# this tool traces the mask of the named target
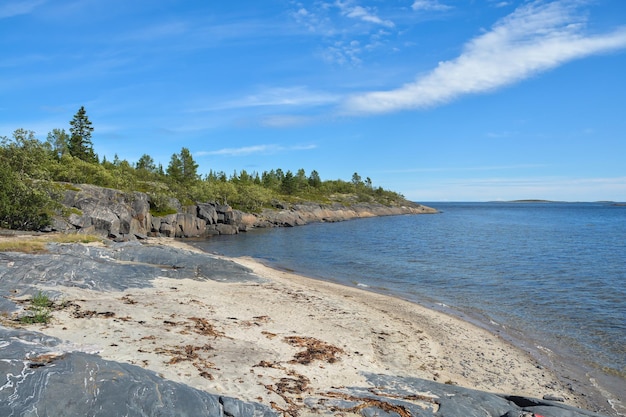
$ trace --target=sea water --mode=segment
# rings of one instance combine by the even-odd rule
[[[589,388],[589,384],[598,386],[620,411],[626,402],[626,206],[609,203],[434,203],[423,203],[440,210],[440,214],[381,217],[355,220],[338,223],[321,223],[293,228],[259,229],[244,234],[211,238],[197,243],[204,250],[232,256],[251,256],[274,266],[309,276],[386,293],[454,314],[497,332],[557,368],[566,382],[579,389]]]

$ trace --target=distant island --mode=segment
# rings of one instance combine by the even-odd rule
[[[539,199],[520,199],[522,200],[517,200],[507,201],[510,203],[560,203],[560,201],[545,200]]]
[[[519,199],[521,200],[499,201],[492,201],[495,203],[541,203],[562,204],[567,204],[586,203],[583,201],[558,201],[554,200],[532,199]],[[586,202],[589,203],[604,204],[608,204],[616,206],[622,206],[626,205],[626,203],[623,203],[611,201],[606,200],[608,201],[604,201]]]

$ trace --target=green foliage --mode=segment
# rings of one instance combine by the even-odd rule
[[[0,157],[0,227],[21,230],[40,230],[51,223],[51,216],[56,206],[51,198],[47,188],[47,184],[42,182],[37,182],[21,176],[17,173],[13,172],[8,164],[2,162]]]
[[[93,145],[91,139],[91,135],[94,129],[86,113],[84,106],[81,106],[70,123],[70,136],[67,144],[67,148],[70,155],[84,161],[93,163],[98,162],[98,158],[93,149]]]
[[[54,129],[48,133],[47,140],[48,144],[52,150],[53,155],[58,159],[64,155],[69,153],[69,144],[70,138],[64,129]]]
[[[135,168],[139,171],[144,171],[149,174],[155,174],[159,171],[152,157],[144,153],[137,162]]]
[[[229,177],[222,171],[211,171],[202,179],[198,174],[198,166],[189,149],[183,147],[179,153],[173,154],[166,170],[148,154],[143,154],[135,164],[115,156],[112,163],[105,158],[99,163],[91,142],[92,125],[82,106],[70,123],[70,135],[62,129],[52,129],[45,142],[38,141],[33,131],[17,129],[10,138],[0,136],[0,226],[15,229],[38,230],[50,224],[52,214],[57,213],[68,215],[54,199],[62,196],[65,190],[79,190],[73,184],[89,184],[126,191],[142,191],[150,196],[150,210],[153,215],[160,216],[175,213],[178,206],[174,199],[184,205],[199,202],[213,202],[230,205],[243,211],[257,212],[266,207],[271,207],[274,200],[294,202],[313,201],[324,203],[340,202],[347,205],[362,201],[394,205],[405,200],[401,194],[374,187],[369,177],[364,181],[356,171],[350,181],[336,180],[323,180],[315,169],[308,176],[303,168],[293,172],[274,169],[260,173],[242,170]],[[65,185],[50,186],[59,182]]]
[[[308,183],[311,187],[315,188],[319,188],[322,184],[322,182],[318,172],[315,170],[313,170],[310,175],[308,179]]]
[[[172,197],[171,197],[166,194],[157,192],[158,193],[148,193],[150,206],[150,213],[156,217],[160,217],[168,215],[177,213],[177,210],[171,206]]]
[[[40,291],[32,297],[28,313],[20,318],[20,322],[24,324],[45,324],[49,322],[52,317],[50,309],[54,304],[47,295]]]
[[[290,195],[294,194],[297,189],[297,183],[291,171],[287,171],[287,172],[283,178],[281,184],[281,191],[285,194]]]
[[[31,301],[31,305],[34,307],[39,308],[47,308],[51,307],[53,303],[47,295],[40,291],[38,293],[34,295]]]
[[[167,169],[167,174],[171,180],[178,183],[187,185],[191,184],[198,179],[197,171],[198,165],[194,160],[189,149],[182,147],[180,154],[173,154]]]
[[[16,173],[22,177],[34,179],[48,179],[48,174],[45,167],[51,163],[51,150],[48,145],[37,140],[34,135],[34,132],[22,129],[18,129],[13,132],[13,136],[12,140],[5,137],[1,138],[2,149],[0,151],[0,156],[4,165],[10,167],[12,171]]]
[[[20,318],[20,322],[24,324],[48,324],[52,317],[51,312],[47,309],[37,309],[30,312],[26,315]]]
[[[91,163],[75,157],[69,154],[65,154],[60,159],[58,163],[50,166],[51,176],[53,180],[57,181],[68,182],[76,184],[90,184],[105,187],[115,188],[124,179],[116,178],[114,169],[107,170],[105,166],[95,163]]]

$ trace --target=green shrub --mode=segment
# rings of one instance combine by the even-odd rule
[[[36,294],[35,294],[31,300],[31,304],[33,307],[40,308],[47,308],[51,307],[53,303],[47,295],[41,291],[40,291]]]
[[[20,322],[24,324],[45,324],[49,322],[52,317],[50,309],[54,304],[47,295],[40,291],[31,298],[31,303],[28,313],[20,318]]]
[[[10,168],[3,164],[0,157],[0,227],[19,230],[39,230],[51,224],[51,217],[56,205],[50,196],[50,192],[46,188],[46,183],[33,181],[29,179],[24,179],[17,174],[12,172]]]
[[[155,217],[161,217],[172,214],[176,214],[177,210],[171,207],[170,203],[171,199],[168,195],[161,193],[149,193],[150,214]]]

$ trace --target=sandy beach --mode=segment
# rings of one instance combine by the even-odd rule
[[[584,407],[584,403],[561,385],[549,370],[539,366],[528,354],[514,347],[496,335],[459,319],[396,298],[316,280],[269,268],[250,258],[231,259],[251,269],[262,279],[258,282],[224,282],[158,278],[152,288],[130,289],[123,292],[104,292],[70,287],[52,288],[64,294],[55,302],[65,307],[54,311],[52,322],[46,325],[36,325],[31,328],[66,341],[65,349],[99,353],[103,358],[130,363],[155,371],[165,378],[183,383],[205,391],[262,403],[280,411],[297,410],[304,416],[311,408],[309,399],[327,396],[331,388],[368,385],[364,373],[417,377],[492,392],[541,398],[545,395],[561,396],[568,405]],[[198,250],[181,242],[170,239],[151,239],[150,244],[183,247],[191,251]]]

